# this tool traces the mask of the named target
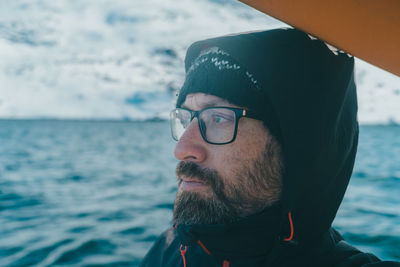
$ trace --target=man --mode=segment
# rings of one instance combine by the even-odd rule
[[[176,107],[171,113],[172,134],[177,143],[174,156],[180,161],[177,167],[178,190],[174,208],[173,226],[163,234],[143,260],[142,266],[363,266],[375,266],[382,264],[375,256],[361,252],[348,244],[331,226],[346,189],[352,172],[357,146],[358,134],[356,89],[354,81],[354,60],[346,54],[332,51],[322,42],[294,29],[278,29],[269,31],[247,33],[227,36],[196,42],[188,49],[185,62],[186,78],[178,97]]]

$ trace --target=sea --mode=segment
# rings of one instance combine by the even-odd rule
[[[56,0],[0,0],[0,267],[23,266],[138,266],[142,258],[162,231],[171,225],[173,202],[177,190],[174,172],[177,161],[173,156],[174,142],[171,137],[167,118],[183,80],[185,51],[194,41],[231,33],[270,29],[290,26],[234,0]],[[334,224],[348,241],[362,250],[372,252],[383,259],[400,261],[400,78],[356,58],[356,76],[359,105],[360,142],[353,176]]]
[[[171,223],[173,204],[177,188],[174,171],[177,161],[173,156],[174,142],[170,135],[169,123],[165,121],[148,121],[144,122],[122,121],[15,120],[0,120],[0,266],[137,266],[154,241]],[[352,179],[334,224],[348,242],[383,259],[400,260],[400,163],[400,126],[362,126],[360,130],[360,143]]]

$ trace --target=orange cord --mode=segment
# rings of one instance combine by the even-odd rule
[[[185,246],[185,249],[182,249],[183,246],[182,243],[180,247],[181,257],[182,255],[184,267],[186,267],[186,261],[185,254],[187,250],[187,246]]]
[[[287,241],[288,242],[292,240],[294,235],[294,228],[292,219],[290,210],[288,214],[290,224],[291,232],[291,233],[289,237],[284,239],[284,241]]]
[[[211,252],[209,251],[208,250],[200,240],[197,241],[197,242],[204,251],[209,255],[211,255]]]

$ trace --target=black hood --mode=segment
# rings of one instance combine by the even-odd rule
[[[278,29],[274,30],[237,34],[200,41],[191,45],[187,52],[185,63],[186,72],[206,47],[217,47],[228,53],[251,73],[258,82],[258,89],[265,101],[265,109],[274,117],[270,120],[278,127],[275,131],[282,146],[285,166],[281,204],[282,210],[282,227],[281,236],[285,237],[291,234],[287,214],[291,213],[294,229],[294,240],[304,243],[318,238],[329,229],[346,190],[353,168],[358,141],[357,101],[354,77],[354,59],[343,53],[332,52],[325,44],[296,29]],[[204,88],[196,88],[191,84],[185,83],[178,98],[178,107],[184,100],[187,92],[204,91]],[[247,94],[253,94],[253,90],[248,90]],[[219,88],[226,90],[230,88]]]

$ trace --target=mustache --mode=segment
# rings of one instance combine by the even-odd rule
[[[204,183],[209,185],[214,189],[216,188],[218,183],[222,183],[222,181],[219,177],[218,173],[215,170],[202,168],[195,163],[193,162],[188,162],[180,161],[177,166],[175,171],[177,179],[179,184],[182,182],[182,176],[195,178]]]
[[[189,177],[197,179],[205,184],[209,185],[212,191],[214,192],[216,200],[211,202],[215,205],[219,205],[219,207],[223,207],[225,213],[229,212],[231,217],[236,217],[231,215],[237,211],[232,204],[233,199],[229,199],[225,192],[225,183],[216,170],[206,168],[202,168],[193,162],[188,162],[180,161],[176,168],[176,175],[178,182],[179,187],[182,182],[182,176]],[[194,200],[196,196],[192,194],[183,193],[181,197],[177,201],[174,205],[180,204],[178,205],[181,209],[183,207],[181,201],[182,199],[186,199],[187,203],[184,201],[186,204],[190,204],[189,202]],[[175,210],[174,213],[176,217],[180,212]],[[191,199],[190,201],[187,199]]]

